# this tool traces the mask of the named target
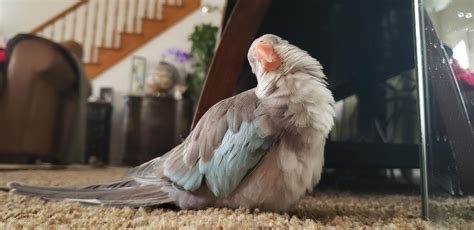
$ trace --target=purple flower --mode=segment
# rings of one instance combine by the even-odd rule
[[[166,51],[161,54],[161,56],[163,59],[168,57],[170,56],[174,57],[177,62],[182,63],[183,63],[189,60],[190,56],[190,54],[189,53],[178,48],[168,48]]]

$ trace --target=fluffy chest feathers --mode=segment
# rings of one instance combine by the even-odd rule
[[[273,121],[273,125],[278,127],[289,133],[304,135],[308,132],[317,132],[327,136],[334,123],[333,118],[335,114],[333,106],[334,102],[332,94],[326,87],[325,83],[312,75],[299,72],[287,75],[282,77],[272,85],[260,84],[257,88],[256,93],[261,100],[261,111]]]
[[[270,82],[266,85],[264,80],[260,81],[255,93],[260,98],[260,104],[256,112],[257,123],[262,131],[278,135],[278,140],[269,151],[255,170],[237,191],[233,197],[225,201],[236,206],[252,207],[257,204],[267,210],[286,210],[298,201],[307,191],[311,191],[319,181],[324,160],[324,146],[327,135],[333,124],[334,111],[333,106],[334,101],[332,95],[323,82],[311,75],[302,73],[284,75],[277,82]]]

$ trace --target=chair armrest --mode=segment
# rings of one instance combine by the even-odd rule
[[[14,81],[27,78],[31,78],[28,80],[44,80],[46,81],[57,90],[61,92],[71,89],[76,81],[77,74],[75,72],[71,62],[68,62],[61,52],[58,52],[58,47],[55,47],[52,42],[44,39],[25,39],[18,42],[13,48],[11,56],[8,62],[7,71],[7,80],[10,81],[14,79]]]
[[[74,41],[65,41],[60,43],[58,43],[77,58],[82,61],[83,57],[83,49],[82,45]]]

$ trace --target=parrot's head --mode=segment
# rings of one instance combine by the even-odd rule
[[[285,40],[273,34],[265,34],[254,41],[249,49],[247,57],[253,72],[256,75],[259,86],[257,91],[263,91],[267,94],[275,90],[277,81],[289,74],[296,74],[299,72],[303,72],[312,76],[318,81],[326,84],[325,77],[322,71],[322,67],[318,61],[312,57],[305,51],[289,43]]]
[[[248,60],[252,69],[255,74],[260,75],[266,72],[276,71],[280,66],[281,68],[282,60],[278,51],[282,45],[287,45],[288,42],[275,35],[271,34],[266,34],[256,39],[252,44],[248,52]]]

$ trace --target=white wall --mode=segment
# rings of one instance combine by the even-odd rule
[[[0,0],[0,38],[10,38],[18,33],[24,33],[29,32],[41,23],[46,21],[61,12],[65,9],[78,1],[79,0]]]
[[[119,158],[122,154],[122,126],[124,117],[124,113],[125,96],[129,90],[130,84],[131,60],[133,55],[145,57],[147,60],[147,72],[151,72],[156,66],[161,59],[162,52],[169,48],[178,48],[189,51],[192,44],[188,41],[188,37],[193,31],[195,26],[202,23],[209,23],[220,27],[222,12],[216,12],[205,14],[198,10],[180,21],[175,25],[167,30],[163,33],[134,52],[128,57],[124,59],[100,75],[92,82],[94,95],[98,96],[101,87],[112,87],[114,90],[114,96],[112,126],[110,151],[112,164],[119,164]],[[223,8],[224,0],[204,0],[201,4],[211,4]]]

